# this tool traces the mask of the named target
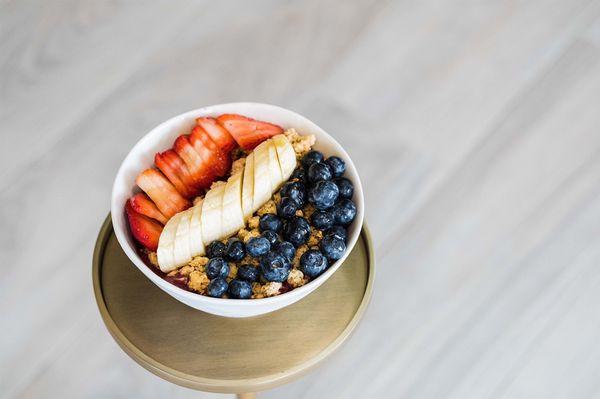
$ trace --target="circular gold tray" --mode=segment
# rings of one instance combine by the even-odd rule
[[[122,250],[114,234],[109,215],[101,228],[93,256],[93,282],[96,300],[102,317],[110,333],[123,350],[138,363],[151,372],[171,382],[198,390],[227,393],[253,392],[268,389],[290,381],[304,374],[335,351],[349,336],[362,316],[370,299],[374,275],[374,257],[370,235],[365,224],[358,242],[345,262],[329,280],[311,294],[294,304],[273,313],[246,319],[225,318],[205,313],[184,305],[159,289],[132,264]]]

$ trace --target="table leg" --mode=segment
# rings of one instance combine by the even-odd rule
[[[239,393],[241,394],[237,394],[237,399],[256,399],[256,393]]]

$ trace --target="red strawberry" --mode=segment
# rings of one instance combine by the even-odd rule
[[[127,215],[131,232],[134,237],[140,244],[152,251],[157,251],[159,239],[163,228],[161,224],[154,220],[142,214],[135,211],[131,203],[131,200],[127,200],[125,207],[125,211]]]
[[[217,177],[224,176],[229,171],[231,164],[231,160],[229,154],[222,151],[214,142],[206,132],[199,126],[195,126],[192,130],[190,137],[190,141],[193,147],[212,169]]]
[[[168,220],[158,209],[154,203],[146,194],[142,193],[138,193],[129,199],[132,207],[136,212],[156,220],[164,225]]]
[[[197,195],[199,190],[197,188],[192,176],[184,162],[174,150],[170,149],[159,154],[158,152],[155,156],[155,164],[171,182],[175,187],[184,197],[191,198]]]
[[[276,125],[269,123],[252,119],[247,117],[235,114],[224,114],[217,118],[218,123],[222,125],[233,137],[240,146],[245,150],[251,150],[264,140],[283,132],[282,128]]]
[[[209,135],[214,142],[224,151],[228,153],[236,147],[237,147],[237,143],[231,135],[227,130],[217,123],[216,119],[209,117],[202,117],[196,119],[198,125],[202,127]]]
[[[177,213],[186,209],[191,205],[189,201],[182,196],[162,173],[154,169],[145,169],[136,179],[136,183],[153,201],[162,214],[167,218],[170,218]]]
[[[174,148],[177,153],[185,163],[195,184],[198,189],[205,189],[209,187],[214,180],[215,176],[207,161],[204,160],[192,146],[188,135],[182,135],[177,138],[174,144]]]

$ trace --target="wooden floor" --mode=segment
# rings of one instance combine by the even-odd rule
[[[364,321],[346,346],[321,368],[294,383],[262,394],[262,398],[600,398],[600,29],[600,0],[446,1],[161,1],[145,2],[1,0],[0,5],[0,312],[0,396],[8,398],[221,398],[168,384],[136,365],[117,347],[103,326],[93,298],[90,273],[93,242],[108,211],[112,180],[129,147],[156,124],[185,110],[216,103],[251,100],[282,105],[306,115],[334,135],[348,150],[360,170],[367,195],[367,218],[374,235],[379,268],[374,297]]]

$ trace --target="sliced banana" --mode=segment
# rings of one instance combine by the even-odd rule
[[[174,247],[174,264],[179,265],[184,264],[190,261],[192,257],[189,242],[190,244],[190,226],[192,215],[192,209],[189,209],[180,213],[181,215],[180,220],[177,226]]]
[[[281,134],[273,137],[272,139],[275,146],[281,171],[282,177],[282,181],[287,181],[290,177],[297,165],[296,155],[292,145],[289,141],[285,135]]]
[[[269,164],[269,171],[271,183],[271,191],[272,193],[278,190],[281,185],[283,181],[281,170],[279,163],[276,149],[273,140],[268,140]]]
[[[253,213],[253,204],[254,182],[254,154],[253,152],[248,155],[246,159],[244,172],[243,176],[242,191],[242,208],[244,220],[250,217]]]
[[[203,200],[200,200],[192,209],[192,215],[190,225],[189,244],[192,258],[193,257],[205,254],[205,248],[202,237],[202,227],[201,222],[202,210],[202,206]]]
[[[202,206],[202,216],[201,220],[202,224],[202,234],[203,242],[206,246],[213,241],[222,238],[222,202],[225,189],[225,184],[222,184],[210,189],[205,196]]]
[[[254,179],[253,202],[252,208],[254,212],[270,199],[272,193],[272,189],[269,168],[269,146],[270,140],[268,140],[263,142],[254,149]]]
[[[168,272],[177,268],[174,258],[174,246],[177,228],[182,216],[182,213],[178,213],[169,219],[162,232],[159,239],[159,243],[157,251],[157,256],[160,269],[164,272]]]
[[[225,188],[222,204],[222,236],[228,236],[236,232],[245,226],[244,218],[242,210],[242,180],[243,172],[240,171],[229,178]]]

